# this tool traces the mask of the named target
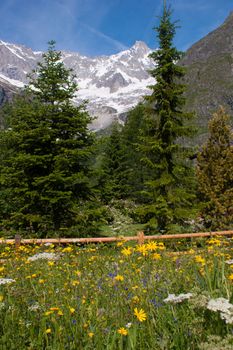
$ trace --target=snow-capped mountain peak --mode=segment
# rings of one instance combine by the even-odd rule
[[[131,48],[110,56],[91,57],[83,56],[76,52],[62,51],[62,60],[67,67],[72,68],[77,80],[79,89],[74,102],[79,103],[83,100],[89,99],[89,103],[88,107],[91,113],[97,117],[92,127],[96,129],[105,127],[112,122],[112,120],[128,110],[139,102],[140,98],[149,92],[147,86],[151,84],[153,80],[147,72],[152,64],[148,56],[151,51],[143,41],[136,41]],[[34,52],[29,48],[23,46],[0,41],[0,80],[4,81],[12,85],[19,87],[23,87],[27,82],[27,75],[36,67],[36,63],[42,58],[42,52]]]

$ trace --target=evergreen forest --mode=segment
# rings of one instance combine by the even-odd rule
[[[49,42],[47,52],[43,55],[43,59],[29,77],[29,83],[22,93],[4,105],[0,112],[6,125],[0,132],[0,228],[2,237],[9,238],[18,233],[23,237],[76,237],[135,234],[138,230],[142,230],[147,234],[175,233],[233,229],[233,128],[227,111],[220,106],[209,123],[209,135],[204,144],[194,146],[193,138],[198,131],[195,122],[195,112],[187,112],[186,106],[184,77],[186,69],[178,64],[184,54],[175,48],[174,42],[177,26],[173,21],[170,7],[165,6],[158,26],[155,30],[160,47],[149,55],[154,63],[154,67],[149,73],[154,79],[154,84],[150,86],[151,94],[144,97],[138,105],[129,111],[124,125],[116,122],[106,131],[95,133],[89,129],[92,119],[87,110],[87,100],[77,106],[71,101],[79,91],[72,70],[66,68],[61,59],[61,53],[56,50],[54,41]]]

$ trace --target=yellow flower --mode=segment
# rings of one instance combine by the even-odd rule
[[[49,266],[53,266],[55,264],[54,261],[49,261],[48,264]]]
[[[4,298],[3,295],[0,295],[0,302],[2,302]]]
[[[123,281],[124,279],[125,278],[121,275],[117,275],[116,277],[115,275],[115,280],[118,281]]]
[[[228,276],[228,279],[232,281],[233,281],[233,274],[232,274]]]
[[[80,284],[81,283],[77,280],[73,280],[75,281],[72,281],[72,286],[76,286]]]
[[[157,243],[153,241],[152,241],[148,243],[147,242],[146,246],[148,250],[153,251],[157,250],[158,248]]]
[[[48,334],[50,334],[52,332],[51,328],[47,328],[49,329],[46,329],[45,333]]]
[[[63,316],[63,313],[60,309],[57,314],[60,316]]]
[[[159,242],[158,245],[158,249],[160,250],[164,250],[167,248],[165,247],[163,242]]]
[[[116,331],[120,334],[125,336],[128,335],[128,330],[123,327],[120,328]]]
[[[141,322],[145,321],[147,317],[145,311],[142,309],[139,310],[138,308],[134,308],[134,314],[140,322]]]
[[[138,246],[137,245],[136,251],[139,252],[144,256],[148,255],[148,249],[147,245],[143,244]]]
[[[50,311],[58,311],[60,309],[57,307],[52,307],[51,306]]]
[[[43,314],[46,316],[47,316],[54,313],[52,312],[54,311],[48,311]]]
[[[91,339],[94,335],[94,333],[93,332],[89,332],[88,335]]]
[[[39,284],[44,284],[45,282],[45,280],[43,279],[39,279],[38,283],[39,281]]]
[[[199,256],[195,256],[195,261],[198,263],[202,263],[200,264],[205,265],[205,259],[203,257]]]
[[[0,267],[0,272],[3,272],[5,268],[4,266],[2,267]]]
[[[71,252],[72,250],[72,246],[71,248],[70,246],[65,248],[61,251],[64,252]]]
[[[132,302],[136,304],[140,301],[139,297],[138,296],[134,296],[132,299]]]
[[[132,248],[128,247],[126,247],[122,249],[121,252],[123,255],[127,256],[131,255],[133,251],[132,252]]]
[[[71,314],[73,314],[75,311],[75,309],[71,307],[69,309]]]
[[[152,256],[153,259],[156,260],[160,260],[161,259],[161,255],[158,253],[154,253]]]
[[[134,285],[136,286],[132,286],[133,291],[134,290],[139,288],[138,285]]]

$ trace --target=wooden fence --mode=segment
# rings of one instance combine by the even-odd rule
[[[138,232],[137,236],[123,237],[104,237],[82,238],[56,238],[34,239],[24,239],[17,235],[16,234],[15,239],[0,239],[0,244],[15,244],[16,249],[22,244],[44,244],[48,243],[57,244],[73,244],[96,243],[104,243],[124,241],[136,241],[140,244],[142,244],[147,240],[166,240],[173,239],[196,238],[217,236],[229,236],[233,235],[233,230],[229,231],[220,231],[210,232],[188,233],[180,234],[158,235],[152,235],[150,236],[144,235],[144,231]]]

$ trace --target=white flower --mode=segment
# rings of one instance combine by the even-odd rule
[[[4,302],[0,302],[0,310],[3,310],[5,307],[5,303]]]
[[[40,309],[40,305],[37,303],[33,304],[27,309],[30,311],[36,311]]]
[[[172,304],[181,303],[183,301],[188,299],[192,297],[193,294],[191,293],[183,293],[176,296],[175,294],[169,294],[167,298],[163,300],[166,303],[174,303]]]
[[[230,265],[233,264],[233,259],[225,261],[225,263]]]
[[[0,278],[0,285],[9,284],[15,282],[15,280],[14,279],[6,278]]]
[[[54,253],[50,253],[42,252],[44,253],[39,253],[34,255],[34,256],[28,258],[28,261],[34,261],[42,259],[49,260],[58,260],[59,258],[60,257],[56,254]]]
[[[221,319],[226,320],[224,321],[228,324],[233,324],[233,304],[229,303],[229,300],[228,300],[224,298],[218,298],[216,299],[212,299],[208,302],[207,306],[207,310],[208,309],[215,312],[220,311],[220,315]]]
[[[220,313],[220,317],[228,324],[233,324],[233,311],[228,310],[228,312],[224,312]]]
[[[127,323],[125,327],[129,329],[130,327],[131,329],[132,323],[130,322],[128,323]]]
[[[224,312],[222,313],[228,312],[228,310],[232,309],[233,311],[233,306],[227,299],[223,298],[216,298],[218,299],[213,299],[209,300],[208,304],[207,305],[207,309],[208,309],[215,312],[217,311]]]

